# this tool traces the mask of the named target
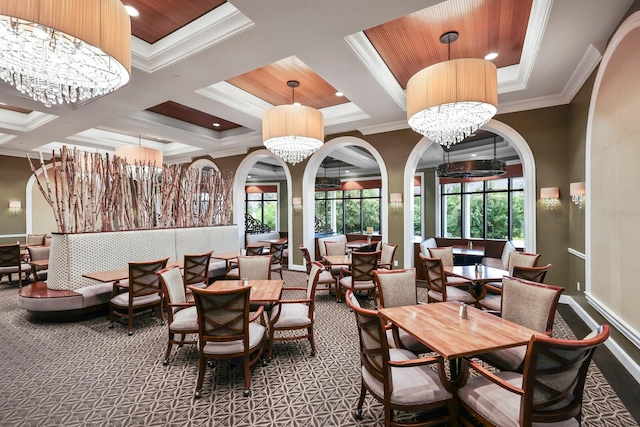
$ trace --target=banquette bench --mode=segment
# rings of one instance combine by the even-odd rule
[[[101,283],[81,276],[86,273],[126,268],[129,262],[149,261],[168,257],[172,261],[183,259],[185,254],[193,254],[211,251],[218,252],[227,252],[241,248],[237,225],[222,226],[156,229],[68,234],[56,233],[52,235],[48,277],[47,282],[38,282],[21,289],[18,296],[18,306],[32,312],[50,314],[42,317],[55,317],[55,313],[89,311],[109,302],[112,288],[112,283]],[[225,262],[212,259],[209,270],[209,277],[222,276],[225,271]]]

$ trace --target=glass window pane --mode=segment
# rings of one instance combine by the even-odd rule
[[[524,242],[525,238],[524,233],[524,191],[517,191],[512,193],[512,240],[516,243],[520,243],[520,245],[516,244],[516,247],[524,247]]]
[[[498,192],[496,193],[487,193],[487,238],[492,239],[508,239],[508,192]]]
[[[520,177],[521,178],[513,178],[511,179],[512,183],[512,189],[524,189],[524,178]]]
[[[486,181],[487,183],[487,190],[507,190],[508,188],[508,179],[499,179],[495,180],[490,180]]]
[[[473,194],[468,196],[470,207],[470,238],[484,238],[484,194]]]
[[[348,190],[344,191],[344,198],[360,198],[360,191],[362,190]]]
[[[376,188],[372,189],[367,189],[363,190],[363,197],[379,197],[380,193],[380,189],[379,188]]]
[[[263,221],[265,225],[266,225],[272,230],[277,230],[276,223],[277,201],[267,201],[269,202],[264,202],[263,206],[264,214],[263,212],[264,217]]]
[[[343,219],[343,211],[344,203],[342,199],[338,199],[340,200],[336,200],[335,204],[336,208],[336,222],[334,230],[334,232],[341,233],[345,234],[345,231]]]
[[[459,183],[455,183],[453,184],[443,184],[443,191],[441,191],[445,194],[460,193],[461,191],[461,184]]]
[[[443,212],[445,212],[443,219],[443,223],[444,237],[461,237],[461,196],[459,195],[443,196]]]
[[[263,193],[263,196],[264,200],[277,200],[277,193]]]
[[[254,218],[260,221],[262,221],[262,203],[258,201],[249,201],[247,204],[247,213]]]
[[[421,210],[421,196],[417,195],[419,196],[414,196],[414,218],[413,222],[414,226],[414,236],[422,236],[422,228],[421,223],[422,225]]]
[[[362,205],[364,222],[362,225],[362,230],[364,230],[368,227],[373,227],[373,230],[378,231],[380,230],[380,198],[370,198],[368,199],[363,199]]]
[[[469,182],[465,183],[465,191],[468,192],[480,192],[484,191],[484,184],[481,180],[480,182]]]
[[[413,194],[416,195],[421,195],[421,186],[414,186],[414,189]]]
[[[262,193],[247,193],[247,200],[261,200],[262,196]]]
[[[349,199],[344,199],[345,219],[345,225],[344,229],[345,233],[359,233],[362,229],[362,225],[360,219],[360,199],[353,200]]]

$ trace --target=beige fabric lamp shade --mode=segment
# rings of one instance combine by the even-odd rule
[[[584,196],[586,192],[585,189],[585,182],[577,182],[573,183],[570,183],[570,195],[573,196]]]
[[[266,110],[263,115],[263,139],[265,147],[288,163],[295,165],[315,152],[322,146],[324,138],[324,125],[323,114],[315,108],[301,105],[279,105]]]
[[[483,59],[471,58],[444,61],[430,66],[412,76],[407,85],[407,116],[410,127],[431,140],[447,147],[461,141],[489,121],[496,113],[498,104],[497,85],[497,69],[493,63]]]
[[[161,168],[163,163],[163,155],[162,151],[148,147],[136,146],[123,146],[119,147],[116,147],[115,155],[124,158],[129,165],[150,166],[154,166],[157,168]]]
[[[0,58],[0,77],[34,99],[42,102],[47,106],[86,99],[108,93],[119,88],[128,82],[131,71],[131,38],[130,19],[122,3],[117,0],[0,0],[0,49],[5,53]]]
[[[559,188],[557,187],[548,187],[546,188],[541,188],[540,191],[540,198],[543,199],[558,199],[559,197]]]

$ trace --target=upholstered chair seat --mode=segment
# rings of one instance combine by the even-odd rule
[[[315,319],[315,313],[310,317],[308,305],[300,303],[294,303],[290,304],[279,304],[274,306],[271,313],[271,317],[279,319],[273,323],[273,326],[279,328],[284,328],[294,326],[307,326],[312,324]]]
[[[202,351],[206,355],[229,355],[243,352],[243,341],[240,339],[236,340],[223,342],[206,342]],[[255,322],[248,323],[248,333],[249,337],[248,341],[249,345],[249,351],[252,352],[262,344],[264,340],[266,330],[265,326]]]
[[[373,274],[377,268],[380,255],[380,251],[374,252],[352,252],[351,256],[352,260],[351,265],[351,270],[342,268],[340,272],[339,291],[343,288],[352,290],[352,292],[366,290],[371,292],[374,300],[374,305],[378,306],[377,301],[376,285]]]
[[[134,296],[132,300],[132,307],[140,307],[151,304],[156,303],[160,303],[161,299],[161,295],[157,294],[153,294],[138,296]],[[111,302],[116,305],[123,306],[127,306],[129,301],[129,292],[125,292],[117,295],[111,299]]]
[[[170,330],[176,332],[186,332],[193,333],[194,329],[196,332],[198,328],[197,317],[197,311],[195,305],[176,312],[173,317],[173,320],[170,325]]]
[[[348,276],[340,279],[339,284],[346,288],[352,288],[356,290],[370,290],[375,288],[375,284],[373,280],[369,280],[359,281],[358,280],[354,281],[352,276]]]
[[[475,304],[476,300],[475,297],[468,292],[464,291],[453,286],[449,286],[446,291],[446,301],[456,301],[463,302],[467,304]],[[445,300],[442,293],[440,292],[429,290],[428,295],[429,299],[435,302],[441,302]]]
[[[320,286],[315,290],[327,290],[331,291],[331,289],[336,290],[337,282],[337,278],[327,267],[323,267],[318,278],[318,285],[327,285],[325,286]],[[312,261],[308,250],[303,244],[299,248],[303,254],[305,262],[307,277],[309,276],[313,262]],[[338,299],[338,292],[334,292],[336,295],[336,299]]]

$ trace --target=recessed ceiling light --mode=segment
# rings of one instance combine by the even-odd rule
[[[350,173],[350,171],[348,170],[346,170],[345,173]]]
[[[335,96],[340,97],[344,96],[344,94],[340,91],[339,91],[335,93]]]
[[[139,15],[139,11],[134,7],[130,5],[126,5],[124,6],[126,11],[130,17],[138,17]]]
[[[299,106],[302,105],[298,102],[294,102],[293,105],[295,106]]]
[[[220,123],[215,122],[214,124],[213,122],[213,126],[216,127],[220,127],[221,126]]]
[[[470,157],[475,157],[478,155],[476,154],[471,154]]]
[[[251,176],[249,175],[246,177],[249,179],[251,179]]]
[[[488,54],[483,58],[486,60],[492,60],[498,57],[498,53],[493,52]]]

